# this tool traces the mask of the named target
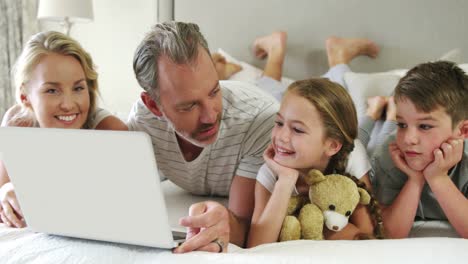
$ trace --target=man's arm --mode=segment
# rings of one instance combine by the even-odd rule
[[[229,205],[228,207],[230,211],[230,242],[235,244],[241,247],[245,246],[246,239],[250,224],[254,208],[254,197],[256,180],[240,176],[234,176],[231,186],[229,196]]]
[[[185,217],[180,220],[180,224],[188,228],[187,240],[173,252],[178,253],[182,253],[196,250],[203,251],[219,252],[220,249],[218,244],[213,241],[218,240],[226,245],[230,242],[243,247],[250,223],[250,219],[253,211],[255,180],[239,176],[235,176],[231,185],[230,193],[229,206],[230,210],[218,203],[210,201],[203,202],[192,205],[189,210],[189,216]],[[225,245],[222,250],[224,252],[228,251]]]

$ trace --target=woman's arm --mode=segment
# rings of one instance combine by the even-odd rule
[[[15,194],[13,185],[11,183],[5,167],[3,161],[0,160],[0,216],[1,222],[5,223],[7,226],[20,228],[25,226],[22,213],[17,199]]]
[[[98,124],[95,129],[100,130],[118,130],[127,131],[128,129],[127,125],[125,123],[115,116],[112,115],[105,118],[101,121]]]
[[[6,113],[4,115],[1,124],[2,127],[12,126],[21,127],[32,127],[34,123],[33,117],[27,114],[18,119],[17,115],[22,111],[22,109],[21,105],[17,104],[8,109]]]

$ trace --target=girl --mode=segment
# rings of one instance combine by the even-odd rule
[[[272,132],[272,142],[265,152],[264,157],[266,162],[259,171],[255,188],[255,205],[248,242],[248,247],[277,241],[291,194],[296,195],[307,195],[308,187],[301,177],[311,169],[318,169],[326,174],[335,173],[345,174],[348,156],[354,147],[354,141],[357,135],[357,117],[353,102],[346,90],[338,84],[323,78],[298,81],[291,84],[284,96],[277,116],[276,125]],[[352,239],[362,233],[370,234],[373,229],[373,222],[365,207],[359,206],[351,217],[350,224],[340,232],[330,232],[325,234],[326,239]],[[367,174],[360,179],[369,186],[371,185]],[[377,211],[377,221],[381,221]],[[376,211],[376,202],[372,206]]]
[[[31,37],[18,59],[13,72],[14,76],[18,104],[9,109],[2,120],[2,126],[29,126],[47,128],[100,129],[127,130],[126,125],[107,111],[95,107],[98,93],[97,75],[91,57],[81,46],[78,42],[61,33],[51,31],[39,33]],[[14,227],[24,227],[25,223],[13,187],[8,176],[6,169],[0,159],[0,218],[6,225]]]

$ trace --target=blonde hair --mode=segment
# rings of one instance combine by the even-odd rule
[[[354,104],[348,92],[340,85],[325,78],[315,78],[312,79],[297,81],[289,86],[287,92],[291,92],[305,98],[315,106],[323,124],[325,131],[325,137],[338,140],[342,145],[341,149],[332,157],[324,173],[330,174],[334,172],[343,174],[345,170],[349,153],[354,149],[354,140],[357,136],[358,131],[357,116]]]
[[[89,128],[91,122],[95,111],[97,98],[99,95],[97,79],[98,75],[95,69],[91,56],[82,47],[77,41],[59,32],[52,31],[48,31],[33,35],[26,44],[15,64],[13,70],[13,75],[16,91],[17,103],[21,106],[21,110],[12,118],[17,120],[26,119],[33,119],[36,123],[36,118],[29,108],[24,105],[21,99],[21,94],[25,92],[25,84],[29,81],[32,72],[42,58],[49,54],[54,53],[66,56],[72,56],[79,61],[83,69],[88,87],[90,103],[87,119],[82,128]]]

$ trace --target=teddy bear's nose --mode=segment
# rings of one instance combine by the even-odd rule
[[[332,229],[336,231],[337,230],[340,228],[337,226],[333,226]]]

